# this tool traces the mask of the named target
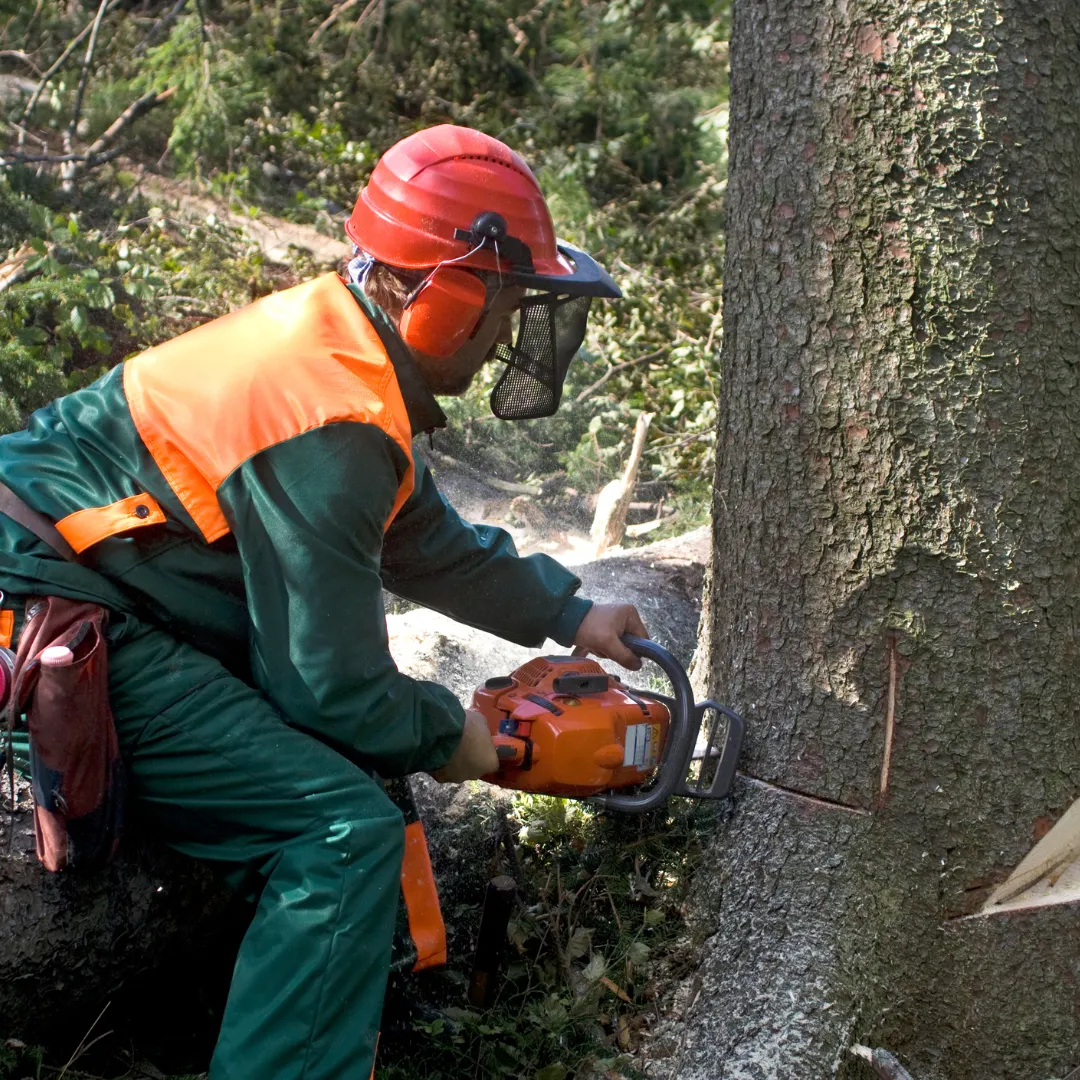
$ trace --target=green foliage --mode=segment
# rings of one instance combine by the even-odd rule
[[[18,430],[29,412],[93,380],[119,360],[216,316],[273,287],[261,256],[234,232],[214,223],[180,227],[159,209],[130,205],[113,208],[115,216],[89,224],[94,215],[56,209],[19,193],[6,179],[0,179],[0,220],[19,221],[22,232],[17,250],[24,276],[0,293],[0,431]]]
[[[181,103],[174,117],[166,146],[173,155],[180,172],[198,176],[229,168],[246,116],[265,100],[261,86],[251,78],[243,59],[230,45],[239,47],[243,44],[216,28],[207,27],[196,13],[180,19],[170,35],[162,44],[148,49],[137,75],[131,82],[132,96],[173,87]]]
[[[44,1054],[41,1048],[28,1046],[20,1040],[12,1038],[0,1043],[0,1080],[22,1080],[31,1076],[35,1080],[42,1075]]]
[[[588,363],[576,363],[560,418],[515,426],[484,421],[486,387],[454,406],[454,418],[464,425],[446,449],[475,453],[504,477],[565,472],[569,486],[591,493],[621,468],[637,411],[655,412],[643,476],[675,494],[703,500],[710,476],[720,332],[723,191],[725,177],[727,0],[465,0],[452,4],[426,4],[418,0],[378,0],[343,9],[327,0],[299,0],[286,6],[270,0],[200,0],[165,30],[161,21],[173,3],[150,0],[109,13],[103,24],[84,108],[87,138],[99,133],[132,99],[150,90],[175,89],[169,103],[138,122],[135,154],[201,180],[253,212],[262,207],[334,234],[380,153],[395,140],[422,126],[448,121],[474,125],[509,142],[532,163],[549,198],[559,232],[594,253],[622,284],[625,300],[595,307],[587,342]],[[24,369],[13,381],[35,383],[2,407],[4,423],[55,385],[58,365],[66,376],[90,353],[117,339],[107,305],[81,307],[69,334],[51,317],[49,343],[13,341],[0,362]],[[45,5],[31,18],[26,6],[3,0],[9,31],[44,68],[90,16],[83,5]],[[75,58],[58,72],[32,118],[39,131],[58,133],[67,126],[78,77]],[[29,236],[28,225],[9,200],[0,204],[0,243],[12,248]],[[175,319],[154,324],[163,333],[174,332]],[[116,291],[109,269],[101,268],[103,284]],[[113,198],[105,177],[98,193]]]

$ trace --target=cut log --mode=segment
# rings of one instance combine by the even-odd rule
[[[29,785],[17,779],[18,810],[12,815],[7,798],[0,813],[0,1014],[3,1024],[0,1036],[45,1037],[60,1018],[100,1008],[127,979],[152,969],[182,941],[193,957],[204,955],[204,947],[218,936],[231,907],[231,898],[208,869],[159,845],[127,837],[119,858],[105,870],[91,875],[47,872],[36,860]]]

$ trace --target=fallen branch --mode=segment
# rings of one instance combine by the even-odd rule
[[[7,59],[15,59],[24,63],[32,69],[35,74],[40,76],[41,72],[31,57],[21,50],[16,49],[12,50],[0,50],[0,58]]]
[[[120,153],[120,148],[112,148],[112,144],[117,140],[124,131],[143,115],[170,99],[175,94],[175,87],[170,87],[160,92],[152,92],[135,101],[118,117],[86,151],[82,157],[74,159],[62,173],[64,191],[70,191],[76,181],[81,175],[105,162]]]
[[[14,164],[32,164],[36,163],[59,164],[86,161],[88,156],[84,153],[76,154],[31,154],[15,153],[13,154],[0,154],[0,161],[3,165]]]
[[[4,122],[20,131],[20,144],[28,137],[34,140],[40,146],[44,148],[48,147],[47,141],[24,127],[24,126],[12,120],[8,120]]]
[[[98,156],[108,148],[120,135],[128,127],[143,115],[167,101],[175,94],[175,87],[169,87],[162,91],[148,94],[132,103],[102,134],[90,147],[87,152],[88,160]]]
[[[357,4],[360,0],[344,0],[336,5],[324,21],[318,26],[309,39],[308,45],[314,45],[325,30],[329,29],[342,15]],[[368,4],[359,17],[354,28],[359,27],[375,7],[379,0],[369,0]]]
[[[608,381],[612,376],[625,369],[654,359],[662,355],[665,350],[663,347],[640,357],[612,366],[595,382],[580,392],[574,399],[574,404],[579,404]]]
[[[678,515],[677,510],[669,514],[641,523],[627,525],[625,528],[625,536],[632,538],[638,538],[652,532],[675,519]]]
[[[85,89],[89,76],[89,71],[96,47],[98,33],[108,5],[109,0],[101,0],[92,27],[86,51],[81,68],[79,82],[76,92],[72,115],[69,125],[64,137],[64,151],[69,154],[73,152],[74,141],[80,116]]]

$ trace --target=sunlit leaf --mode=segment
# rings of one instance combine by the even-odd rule
[[[607,970],[607,966],[606,961],[603,955],[599,953],[594,953],[589,962],[583,970],[583,974],[586,980],[590,982],[595,982],[604,976]]]
[[[77,304],[72,307],[69,316],[69,322],[74,332],[81,337],[90,325],[88,315],[86,309],[81,305]]]

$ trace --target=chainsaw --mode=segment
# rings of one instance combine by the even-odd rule
[[[626,635],[622,640],[636,655],[654,662],[670,680],[672,696],[630,687],[589,658],[546,655],[533,659],[509,675],[489,679],[473,693],[472,707],[486,718],[500,763],[499,771],[482,778],[494,785],[530,793],[585,799],[605,809],[638,814],[658,808],[671,796],[719,799],[730,793],[746,727],[742,718],[728,707],[710,700],[696,703],[686,672],[671,653],[653,641]]]

